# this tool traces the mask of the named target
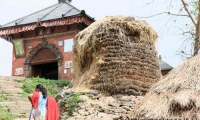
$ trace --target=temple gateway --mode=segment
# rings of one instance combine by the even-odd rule
[[[13,51],[12,74],[14,76],[35,77],[40,76],[38,77],[43,77],[47,79],[72,79],[73,75],[72,60],[72,56],[71,52],[74,39],[77,33],[85,28],[91,24],[95,20],[87,15],[84,10],[81,11],[70,4],[71,0],[59,0],[58,3],[49,7],[34,13],[13,21],[1,26],[0,27],[0,37],[12,43],[14,48]]]

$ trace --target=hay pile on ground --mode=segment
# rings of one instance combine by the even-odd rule
[[[155,43],[158,37],[156,32],[145,21],[137,20],[131,17],[115,16],[116,17],[110,16],[95,22],[87,28],[78,34],[74,43],[73,53],[74,59],[73,63],[74,71],[74,77],[73,84],[75,88],[85,89],[85,88],[98,90],[105,94],[110,94],[108,95],[117,94],[142,95],[146,93],[151,85],[156,82],[160,79],[160,68],[156,50],[155,49]]]
[[[153,85],[149,92],[145,95],[144,99],[135,107],[135,112],[133,113],[133,117],[146,118],[190,118],[188,119],[196,118],[200,119],[200,64],[199,59],[200,61],[200,55],[197,56],[190,59],[171,71],[164,79]]]

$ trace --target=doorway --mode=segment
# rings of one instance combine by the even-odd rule
[[[56,62],[51,62],[53,63],[48,63],[42,64],[32,65],[31,68],[31,73],[32,73],[31,77],[38,77],[47,79],[51,79],[58,80],[58,63]]]
[[[51,79],[61,79],[62,75],[61,73],[62,67],[62,63],[63,57],[62,53],[58,47],[54,44],[49,42],[47,42],[46,38],[43,38],[41,43],[34,47],[30,52],[26,59],[24,64],[26,68],[26,77],[28,78],[32,77],[36,77],[38,76],[42,78]]]

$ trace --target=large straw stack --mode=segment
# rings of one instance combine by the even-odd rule
[[[155,49],[155,43],[157,39],[157,33],[144,21],[136,20],[132,17],[114,16],[109,16],[94,23],[84,30],[77,35],[73,50],[74,58],[74,77],[73,83],[75,88],[86,89],[86,88],[99,90],[103,93],[111,95],[116,94],[142,95],[146,93],[151,85],[156,82],[160,79],[160,69],[159,62],[157,58],[157,53]]]
[[[200,55],[197,56],[190,59],[171,71],[164,79],[153,85],[149,92],[145,95],[144,99],[137,105],[133,114],[133,117],[143,118],[147,119],[148,118],[180,118],[182,119],[187,118],[189,119],[196,118],[200,119]]]

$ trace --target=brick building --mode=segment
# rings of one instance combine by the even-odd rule
[[[38,76],[50,79],[72,79],[73,75],[72,74],[73,71],[72,66],[72,56],[71,52],[73,43],[75,36],[79,31],[84,29],[94,21],[94,19],[87,15],[84,10],[81,11],[70,4],[71,0],[59,0],[58,3],[49,7],[6,24],[1,26],[0,27],[0,37],[5,39],[13,43],[13,59],[12,74],[13,76],[36,77]]]
[[[167,75],[169,71],[170,72],[173,68],[173,67],[167,63],[160,59],[160,62],[161,72],[163,76]]]

